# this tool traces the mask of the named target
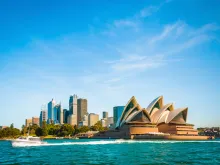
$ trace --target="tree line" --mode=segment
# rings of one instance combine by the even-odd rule
[[[90,131],[103,131],[108,129],[106,127],[102,127],[101,122],[99,121],[93,126],[89,127],[87,126],[83,126],[79,127],[75,125],[76,126],[69,125],[71,124],[56,125],[52,123],[53,124],[47,124],[44,120],[41,127],[40,127],[37,125],[33,125],[29,127],[23,127],[21,133],[25,135],[28,131],[29,130],[30,130],[30,134],[33,135],[35,134],[37,136],[44,136],[51,135],[61,137],[69,136],[73,136],[79,133],[84,133]]]
[[[99,121],[93,126],[89,127],[87,126],[83,126],[79,127],[75,125],[76,126],[74,126],[67,124],[59,125],[51,124],[47,124],[44,120],[41,127],[40,127],[36,124],[31,125],[28,127],[27,127],[23,125],[21,130],[13,127],[15,126],[12,123],[11,126],[0,130],[0,138],[15,138],[22,135],[23,136],[27,136],[28,133],[33,136],[45,136],[49,135],[61,137],[69,136],[73,136],[79,133],[84,133],[90,131],[103,131],[107,130],[107,127],[102,127],[101,122]]]
[[[12,124],[11,123],[10,127],[5,128],[0,130],[0,138],[13,138],[19,136],[21,133],[22,132],[18,129],[13,127],[15,126]]]

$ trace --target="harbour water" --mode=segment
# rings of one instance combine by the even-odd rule
[[[131,165],[148,164],[220,164],[220,140],[200,141],[162,141],[150,140],[146,141],[142,140],[138,141],[132,140],[94,140],[90,139],[76,140],[69,140],[63,139],[61,140],[47,140],[47,144],[35,146],[27,146],[23,147],[19,146],[12,147],[10,141],[0,141],[0,164],[34,164],[38,165],[45,164],[108,164],[114,165],[115,164],[127,164]]]

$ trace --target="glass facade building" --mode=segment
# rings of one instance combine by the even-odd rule
[[[68,117],[70,114],[68,110],[67,109],[63,109],[63,123],[67,123],[68,121]]]
[[[56,118],[53,117],[57,115],[54,113],[55,101],[53,98],[52,101],[51,100],[48,104],[48,123],[50,123],[56,119]]]
[[[113,114],[114,126],[116,126],[117,122],[120,118],[124,109],[125,106],[116,106],[114,107],[113,108]]]

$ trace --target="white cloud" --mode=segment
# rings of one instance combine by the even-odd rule
[[[158,11],[160,8],[160,6],[151,6],[147,7],[141,10],[139,14],[137,15],[140,17],[147,17]]]
[[[136,27],[137,25],[137,23],[133,21],[129,20],[118,20],[114,21],[114,26],[117,27],[125,27],[123,26],[132,27]]]
[[[214,39],[213,35],[209,34],[210,32],[218,30],[217,25],[211,24],[206,24],[199,28],[194,28],[190,26],[183,21],[178,20],[175,23],[166,25],[163,28],[162,32],[153,36],[149,38],[147,43],[143,41],[138,36],[134,41],[132,34],[131,40],[127,42],[121,46],[115,46],[115,49],[119,56],[119,59],[113,60],[107,62],[110,68],[111,68],[115,71],[125,72],[128,71],[133,71],[135,72],[142,71],[153,68],[157,68],[166,65],[167,63],[181,61],[176,57],[171,57],[171,55],[178,55],[178,53],[181,53],[194,47],[207,42]],[[140,37],[148,36],[148,34],[144,34]],[[137,42],[140,40],[142,42]]]
[[[151,5],[147,7],[146,7],[141,10],[140,11],[137,15],[136,13],[136,17],[139,17],[144,18],[150,16],[154,13],[158,12],[163,5],[172,1],[173,0],[167,0],[163,2],[156,6]]]
[[[151,16],[154,13],[160,10],[161,7],[165,4],[171,2],[171,0],[167,0],[155,6],[151,5],[142,9],[138,12],[133,15],[133,16],[126,18],[113,21],[112,26],[108,27],[108,29],[101,33],[108,36],[116,36],[116,33],[113,33],[112,29],[126,27],[132,28],[135,30],[133,31],[138,31],[138,30],[140,23],[141,19],[147,17]]]
[[[149,43],[153,44],[153,43],[163,40],[169,36],[172,35],[172,36],[176,35],[180,35],[184,30],[185,23],[181,21],[177,21],[176,23],[167,25],[165,26],[161,34],[157,35],[153,37],[149,40]],[[174,32],[175,30],[175,34]]]

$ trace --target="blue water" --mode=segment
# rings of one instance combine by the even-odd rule
[[[38,165],[45,164],[104,164],[120,165],[157,164],[220,164],[220,140],[206,141],[151,141],[117,140],[92,140],[87,139],[83,140],[47,140],[48,144],[44,145],[36,146],[16,147],[12,147],[9,141],[0,141],[0,164],[34,164]]]

